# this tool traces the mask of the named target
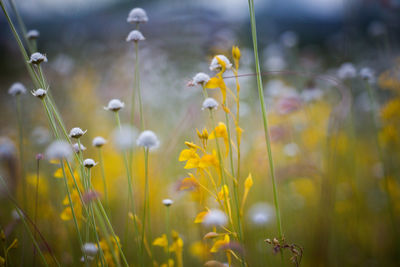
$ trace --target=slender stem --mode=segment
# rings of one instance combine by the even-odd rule
[[[14,2],[14,0],[9,0],[9,2],[13,11],[14,12],[17,19],[17,21],[21,30],[26,43],[28,47],[29,52],[32,53],[34,52],[33,48],[27,37],[27,31],[26,27]]]
[[[278,194],[275,176],[274,164],[272,154],[271,147],[271,143],[269,133],[265,102],[264,97],[263,90],[263,86],[260,67],[258,51],[256,25],[254,7],[254,0],[248,0],[250,17],[251,19],[251,29],[252,35],[255,64],[257,76],[257,84],[260,103],[262,113],[265,139],[267,147],[268,156],[270,171],[271,178],[272,182],[274,203],[276,216],[276,221],[279,235],[282,240],[283,237],[282,224],[278,198]]]
[[[110,210],[110,206],[109,202],[107,186],[106,179],[104,164],[103,157],[102,148],[99,148],[98,150],[98,154],[100,166],[102,178],[103,183],[103,187],[105,199],[106,208],[109,215],[109,217],[111,212]]]
[[[35,205],[34,212],[34,224],[37,225],[37,220],[38,202],[38,198],[39,184],[39,180],[40,168],[39,170],[40,164],[40,160],[38,157],[37,162],[36,170],[37,168],[36,177],[36,181],[35,198],[35,202],[34,207]],[[36,250],[34,247],[33,256],[33,266],[37,265],[36,264]],[[34,234],[35,240],[36,238],[36,231]]]
[[[170,210],[169,212],[170,206],[167,206],[166,217],[166,224],[167,240],[167,267],[171,267],[170,266],[169,262],[170,258],[169,241],[171,237],[170,228]]]
[[[145,172],[145,177],[144,200],[143,207],[142,226],[142,237],[141,241],[142,241],[141,247],[142,263],[143,265],[145,261],[144,257],[145,253],[144,254],[145,249],[144,248],[145,244],[146,218],[146,212],[148,207],[149,197],[149,190],[148,171],[148,158],[149,150],[148,148],[144,148],[144,152]]]
[[[81,250],[83,247],[83,241],[80,232],[79,227],[74,209],[70,192],[66,176],[63,160],[60,160],[61,169],[62,169],[65,187],[66,189],[69,202],[69,204],[71,211],[74,223],[78,237],[78,238],[80,245]],[[84,255],[85,263],[87,267],[88,265],[88,261],[87,257],[85,253],[83,253]]]
[[[20,179],[21,177],[22,190],[23,206],[26,210],[27,206],[27,191],[26,187],[25,166],[24,157],[23,130],[22,110],[21,105],[21,95],[16,95],[16,107],[18,126],[19,149],[20,165],[21,170],[21,174]]]

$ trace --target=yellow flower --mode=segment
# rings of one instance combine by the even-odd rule
[[[381,110],[381,116],[384,122],[396,122],[400,121],[400,98],[396,98],[388,102]]]
[[[218,199],[222,201],[223,200],[226,198],[227,200],[229,196],[229,190],[227,185],[223,185],[223,186],[218,194]]]
[[[214,89],[219,88],[223,97],[223,103],[225,103],[226,99],[227,91],[227,87],[222,77],[222,75],[218,75],[214,77],[213,77],[206,83],[205,88],[208,89]]]
[[[223,138],[225,144],[226,150],[227,151],[226,154],[228,154],[229,150],[229,141],[228,136],[227,129],[226,125],[222,122],[219,122],[218,124],[209,136],[209,139],[222,138]]]
[[[77,218],[78,219],[82,217],[82,208],[78,191],[74,189],[70,192],[71,196],[72,206],[73,206],[75,214]],[[66,206],[60,215],[61,219],[65,221],[69,221],[73,218],[68,196],[66,196],[63,201],[62,203],[65,207]]]
[[[211,253],[215,253],[219,251],[221,248],[222,247],[226,245],[229,245],[230,241],[230,239],[229,235],[225,234],[227,235],[224,235],[224,239],[215,241],[215,242],[213,246],[210,251]]]
[[[194,223],[202,223],[204,219],[204,218],[208,213],[208,209],[207,211],[203,211],[197,214],[196,219],[195,217]]]
[[[166,234],[164,234],[160,237],[158,237],[153,241],[152,245],[155,246],[164,247],[162,248],[167,249],[168,243],[167,237]]]
[[[235,62],[235,63],[237,66],[238,68],[238,64],[237,63],[239,62],[241,55],[241,54],[240,50],[238,46],[233,46],[232,49],[232,56]]]

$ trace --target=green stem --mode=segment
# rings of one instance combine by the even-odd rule
[[[103,157],[102,149],[100,148],[99,147],[98,152],[99,160],[101,172],[103,184],[103,187],[105,199],[106,208],[109,215],[110,215],[111,211],[110,210],[110,206],[109,202],[107,186],[106,179],[104,164]]]
[[[23,130],[23,124],[22,115],[21,102],[20,95],[16,95],[16,104],[17,118],[18,124],[19,152],[20,160],[21,174],[22,194],[23,202],[23,206],[26,210],[27,208],[27,191],[26,187],[25,166],[24,157]]]
[[[263,86],[260,67],[258,51],[256,25],[254,7],[254,0],[248,0],[250,17],[251,19],[251,29],[252,35],[255,64],[257,76],[257,84],[260,103],[262,113],[265,139],[267,147],[268,157],[270,169],[270,173],[272,182],[274,203],[276,215],[276,221],[279,235],[281,240],[283,237],[282,224],[278,198],[278,194],[275,176],[274,164],[272,154],[271,147],[271,143],[269,133],[265,102],[264,97],[263,90]]]
[[[166,224],[167,240],[167,267],[171,267],[170,266],[169,262],[170,258],[169,241],[171,237],[170,228],[170,214],[169,210],[170,206],[167,206],[166,219]]]
[[[145,178],[144,199],[143,208],[142,225],[141,252],[142,260],[142,264],[146,263],[145,262],[145,252],[144,254],[145,248],[145,236],[146,216],[146,212],[148,207],[149,197],[149,190],[148,171],[148,158],[149,150],[148,148],[144,148],[144,152],[145,172]]]

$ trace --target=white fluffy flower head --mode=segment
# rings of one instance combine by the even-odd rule
[[[42,54],[38,52],[36,52],[32,54],[29,61],[28,61],[29,63],[38,65],[43,62],[47,62],[47,58],[46,55]]]
[[[34,96],[39,98],[42,99],[47,95],[47,90],[40,88],[36,90],[32,90],[31,92],[33,96],[34,94]]]
[[[81,152],[86,150],[86,147],[85,146],[81,144],[76,143],[74,144],[73,145],[73,149],[75,153]]]
[[[96,244],[92,243],[85,243],[82,248],[83,251],[86,255],[91,256],[95,256],[98,252],[98,248]]]
[[[137,30],[132,30],[134,31],[131,31],[128,35],[126,39],[127,42],[132,42],[130,41],[136,42],[145,40],[145,38],[141,32]]]
[[[17,82],[13,84],[11,84],[13,85],[9,88],[8,93],[13,96],[19,95],[21,94],[25,94],[27,90],[26,89],[24,85],[21,83]]]
[[[98,136],[94,138],[92,142],[92,145],[95,147],[101,147],[105,144],[106,144],[107,141],[102,137],[100,136]]]
[[[204,216],[203,223],[206,226],[223,226],[227,224],[227,218],[224,212],[218,209],[210,209],[207,214]]]
[[[153,131],[147,130],[146,130],[141,133],[140,134],[136,141],[136,144],[139,146],[144,147],[148,149],[157,149],[160,143],[156,135]]]
[[[211,109],[209,110],[216,109],[218,107],[218,103],[214,98],[208,97],[210,98],[206,98],[203,102],[202,106],[202,110],[207,109]]]
[[[133,147],[135,138],[137,133],[135,129],[129,125],[122,125],[120,129],[115,129],[113,135],[113,139],[118,149],[122,150],[126,150],[132,147]]]
[[[260,202],[252,205],[249,210],[248,216],[251,222],[256,225],[265,225],[271,222],[274,216],[274,211],[273,207],[269,204],[264,202]]]
[[[226,69],[230,69],[232,66],[231,62],[229,60],[226,56],[222,55],[216,55],[212,60],[209,69],[212,71],[220,71],[222,67],[219,63],[218,60],[218,59],[223,61],[225,63],[226,67]]]
[[[370,83],[376,82],[375,81],[375,74],[373,70],[367,67],[365,67],[360,70],[359,74],[362,79]]]
[[[97,164],[93,159],[89,158],[87,160],[86,158],[83,162],[83,165],[87,168],[91,168],[97,165]]]
[[[167,207],[171,206],[173,204],[173,200],[169,199],[163,199],[162,202],[163,205]]]
[[[337,72],[337,76],[341,79],[343,79],[341,80],[353,78],[356,76],[357,72],[353,64],[348,62],[347,63],[343,63],[340,67]]]
[[[67,160],[71,158],[73,153],[71,147],[67,142],[58,140],[50,144],[46,150],[45,154],[48,159],[67,159]]]
[[[198,73],[194,76],[192,81],[194,85],[199,85],[204,86],[210,79],[209,75],[205,74],[207,73],[200,72]]]
[[[27,39],[32,40],[33,40],[37,39],[40,35],[39,31],[35,29],[31,29],[33,30],[29,30],[26,35]]]
[[[123,106],[125,106],[123,102],[122,102],[118,99],[113,99],[111,100],[110,100],[107,106],[108,107],[104,107],[105,110],[108,110],[116,112],[123,108],[125,107]]]
[[[144,23],[148,22],[148,17],[144,9],[140,8],[135,8],[131,10],[128,16],[127,21],[129,23]]]
[[[84,135],[87,131],[88,130],[83,131],[82,129],[78,127],[75,127],[71,129],[69,136],[72,138],[77,138],[75,139],[79,138]]]

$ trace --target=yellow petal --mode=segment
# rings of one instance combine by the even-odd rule
[[[216,77],[213,77],[206,83],[205,88],[210,89],[214,89],[219,88],[221,83],[220,82],[220,78]]]
[[[152,244],[155,246],[166,247],[167,247],[168,243],[168,242],[167,238],[165,234],[162,235],[162,236],[155,239]]]
[[[203,211],[199,213],[198,213],[194,221],[194,223],[202,223],[205,216],[207,215],[208,211]]]
[[[250,173],[246,179],[244,185],[245,183],[245,189],[248,190],[253,186],[253,181],[251,173]]]

